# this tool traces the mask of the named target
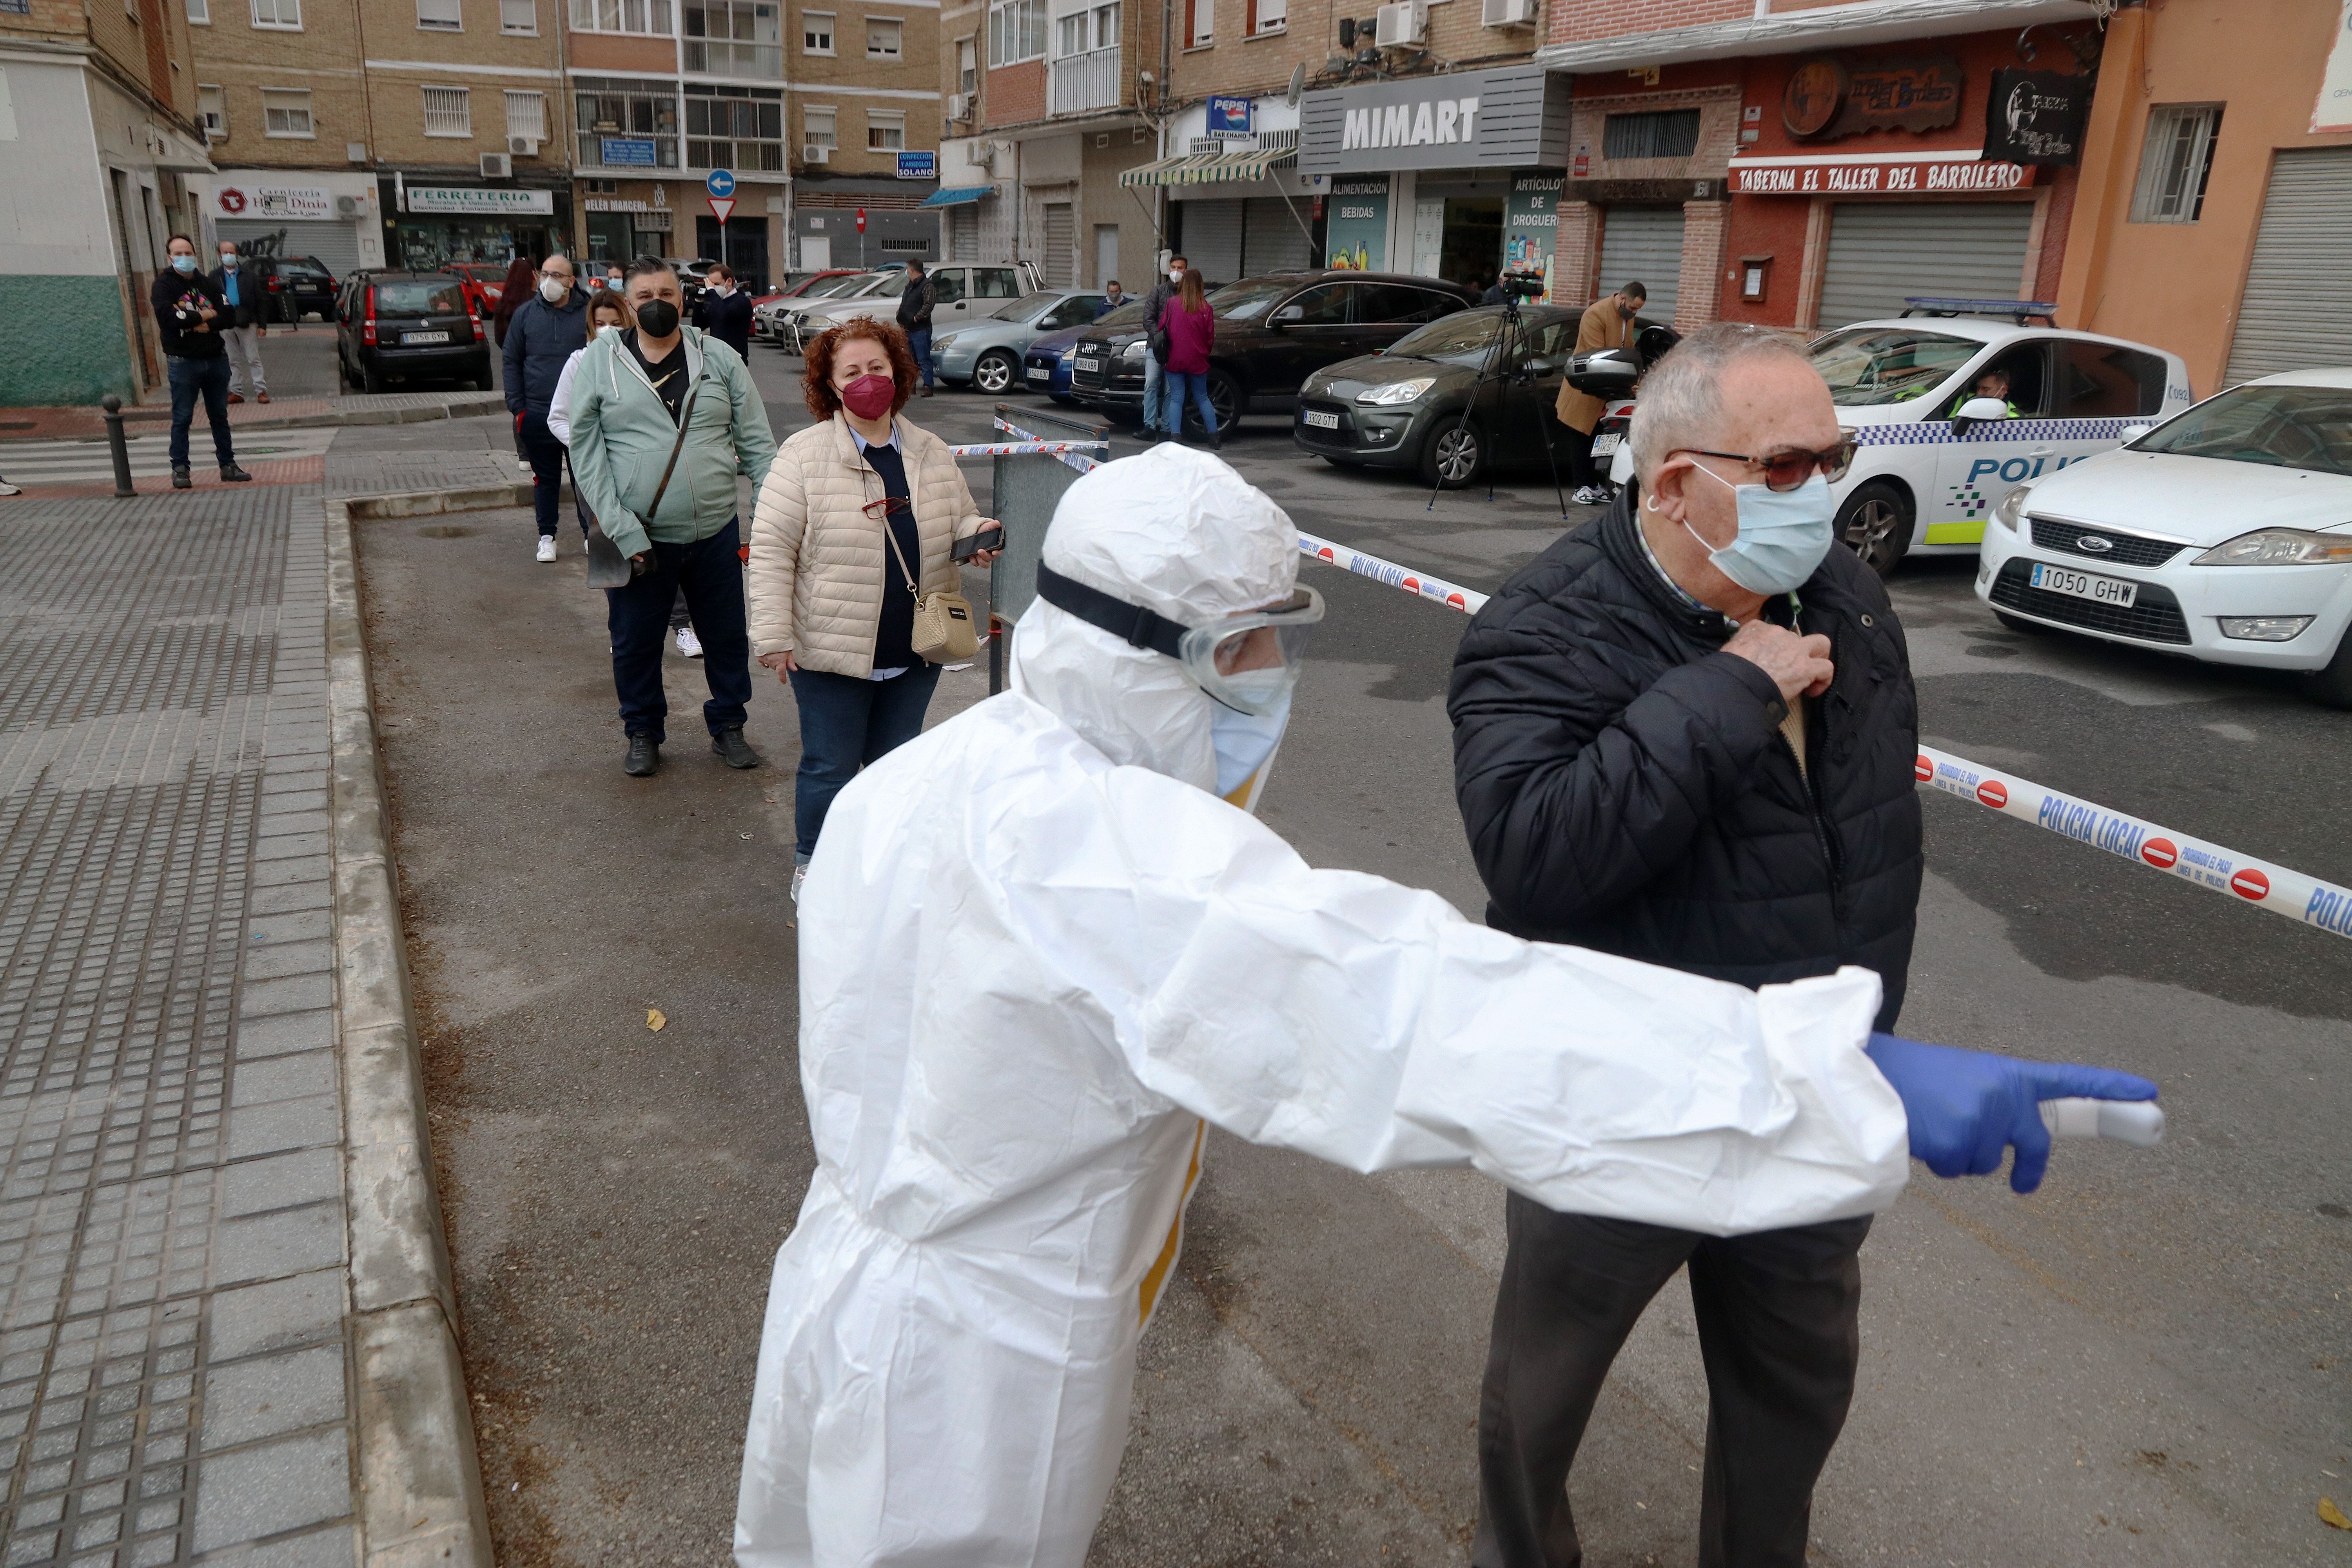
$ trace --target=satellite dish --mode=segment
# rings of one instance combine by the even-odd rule
[[[1302,97],[1305,82],[1305,64],[1301,61],[1295,65],[1286,94],[1286,106],[1293,109],[1297,108]]]

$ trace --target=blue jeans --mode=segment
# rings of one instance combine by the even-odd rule
[[[207,358],[173,355],[168,357],[167,372],[172,398],[170,460],[173,468],[190,467],[190,435],[195,404],[201,394],[218,463],[225,468],[234,463],[226,401],[232,376],[226,354]]]
[[[1217,433],[1218,425],[1208,390],[1209,378],[1207,372],[1191,373],[1170,370],[1163,372],[1168,419],[1166,428],[1171,433],[1181,433],[1185,400],[1189,395],[1200,413],[1205,431],[1213,437]]]
[[[834,799],[860,769],[919,735],[940,674],[939,666],[919,664],[884,681],[798,668],[789,677],[800,714],[802,754],[795,779],[795,859],[803,863],[812,854]]]
[[[911,351],[920,369],[923,384],[928,387],[934,384],[934,373],[931,356],[931,328],[928,326],[918,326],[908,329],[907,334]]]
[[[661,664],[673,602],[682,589],[705,654],[704,671],[711,696],[702,712],[711,734],[745,724],[751,690],[739,520],[732,520],[718,534],[693,543],[652,542],[653,566],[624,587],[607,590],[614,681],[625,733],[665,742],[667,707]]]
[[[533,500],[538,535],[551,538],[558,531],[560,494],[568,451],[553,435],[542,415],[525,413],[520,425],[519,443],[533,470]],[[584,538],[587,531],[587,513],[575,484],[575,514]]]
[[[1165,377],[1162,368],[1147,343],[1145,364],[1145,381],[1142,409],[1142,424],[1147,430],[1167,429],[1160,417],[1160,405],[1163,395]]]

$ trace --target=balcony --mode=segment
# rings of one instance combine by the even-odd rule
[[[782,80],[782,47],[778,45],[688,37],[683,40],[684,68],[687,72],[761,80]]]
[[[1054,116],[1116,109],[1122,106],[1122,76],[1119,47],[1110,47],[1055,60],[1049,64],[1049,110]]]

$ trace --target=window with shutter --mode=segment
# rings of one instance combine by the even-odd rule
[[[422,89],[424,131],[427,137],[471,138],[473,134],[470,119],[469,89],[425,85]]]

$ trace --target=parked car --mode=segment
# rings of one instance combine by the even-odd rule
[[[933,331],[934,335],[987,314],[1043,286],[1035,264],[1023,263],[1016,267],[945,264],[928,269],[934,285]],[[868,313],[888,320],[895,316],[896,300],[908,281],[902,263],[892,268],[873,273],[870,286],[851,289],[837,296],[799,310],[785,310],[779,323],[791,323],[787,347],[799,353],[802,343],[840,319]]]
[[[2274,374],[2218,394],[2113,450],[2014,486],[1990,513],[1975,590],[2012,629],[2052,627],[2220,663],[2292,670],[2309,676],[2311,695],[2337,707],[2352,707],[2352,368]]]
[[[306,314],[316,312],[323,322],[334,320],[338,287],[333,274],[313,256],[267,258],[264,265],[265,289],[276,300],[275,319],[297,322]]]
[[[386,383],[446,379],[469,383],[485,392],[493,386],[490,348],[483,318],[471,308],[464,280],[454,272],[394,270],[352,274],[343,290],[337,318],[338,378],[344,388],[381,393]]]
[[[1030,391],[1046,393],[1055,403],[1075,404],[1071,384],[1072,363],[1076,354],[1076,345],[1087,330],[1084,325],[1049,333],[1034,340],[1024,352],[1024,383]],[[1132,326],[1144,321],[1144,302],[1130,296],[1129,300],[1089,324],[1108,328]]]
[[[1860,445],[1853,469],[1835,488],[1837,536],[1884,575],[1908,552],[1941,554],[1976,552],[1992,510],[2021,481],[2047,475],[2123,443],[2127,430],[2187,408],[2191,400],[2186,365],[2178,356],[2146,345],[2096,334],[2024,325],[2022,307],[1990,301],[1921,301],[1922,309],[1967,306],[2015,312],[2016,320],[1939,315],[1865,321],[1826,333],[1806,351],[1831,387],[1841,423]],[[2006,380],[2005,396],[1984,400],[1977,392],[1990,374]]]
[[[1504,308],[1494,306],[1453,312],[1404,335],[1381,353],[1346,360],[1309,374],[1300,389],[1292,429],[1297,446],[1338,466],[1416,469],[1424,483],[1457,489],[1476,482],[1491,466],[1547,469],[1555,462],[1566,477],[1565,427],[1552,415],[1581,312],[1549,306],[1523,307],[1523,326],[1509,343],[1497,347],[1505,324]]]
[[[710,268],[719,264],[716,258],[664,258],[679,279],[682,311],[691,320],[694,308],[706,286],[707,275]]]
[[[510,264],[479,262],[446,263],[442,270],[457,275],[466,281],[472,308],[486,320],[494,315],[502,297],[504,280]]]
[[[1475,292],[1459,284],[1410,275],[1335,270],[1266,275],[1227,283],[1209,296],[1217,321],[1209,376],[1210,399],[1223,428],[1247,413],[1291,413],[1302,384],[1318,369],[1385,348],[1418,327],[1475,303]],[[1073,361],[1073,390],[1079,403],[1118,413],[1140,410],[1148,323],[1139,321],[1115,329],[1099,323],[1082,336]]]
[[[930,357],[939,378],[992,396],[1024,389],[1023,355],[1028,344],[1041,334],[1089,324],[1110,309],[1108,301],[1100,291],[1050,289],[1033,292],[1002,305],[992,316],[944,329],[934,325]]]
[[[753,336],[767,339],[773,346],[784,346],[778,325],[785,312],[818,300],[837,297],[846,292],[858,279],[876,276],[850,269],[829,269],[814,275],[790,289],[753,301]]]

